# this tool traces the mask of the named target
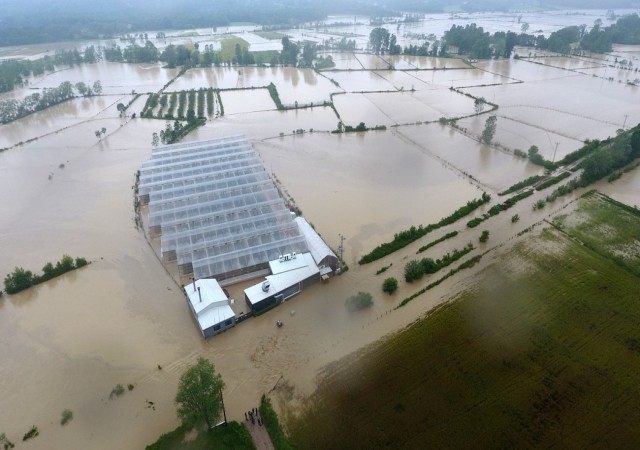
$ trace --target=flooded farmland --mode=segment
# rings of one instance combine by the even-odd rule
[[[403,283],[393,296],[382,295],[377,269],[394,262],[387,274],[401,279],[404,259],[413,258],[419,246],[444,234],[439,231],[386,259],[363,267],[356,264],[363,254],[412,225],[434,223],[485,191],[492,195],[525,178],[542,172],[541,168],[514,156],[510,151],[536,145],[547,160],[578,149],[585,139],[604,138],[640,122],[640,88],[625,84],[626,70],[603,67],[601,60],[553,57],[481,62],[474,69],[460,59],[399,56],[393,58],[333,52],[336,68],[317,73],[310,69],[250,67],[195,68],[178,77],[179,69],[103,62],[61,70],[28,80],[30,84],[0,98],[15,98],[68,81],[102,82],[103,96],[77,98],[0,127],[0,153],[0,273],[3,277],[19,265],[39,273],[43,265],[66,254],[88,258],[91,265],[0,301],[2,429],[15,442],[35,423],[42,436],[29,442],[29,448],[140,449],[178,425],[173,398],[180,373],[201,354],[211,359],[226,381],[225,402],[229,418],[238,419],[282,379],[292,384],[300,395],[314,390],[316,373],[331,362],[407,324],[446,298],[466,280],[453,278],[401,310],[389,313],[399,300],[421,287]],[[183,139],[189,141],[242,133],[249,137],[265,165],[332,248],[339,246],[339,234],[346,236],[344,257],[351,270],[323,285],[314,285],[281,307],[204,342],[175,280],[163,266],[133,219],[133,175],[150,155],[152,133],[165,129],[165,120],[120,117],[115,105],[133,100],[133,93],[159,92],[168,82],[167,92],[218,87],[226,115],[212,118]],[[465,93],[498,104],[497,147],[478,143],[488,113],[474,117],[474,99]],[[602,183],[597,187],[616,199],[634,205],[640,188],[640,173],[637,168],[613,183]],[[502,224],[494,232],[496,245],[547,215],[522,202],[516,210],[522,217],[520,225]],[[372,292],[375,306],[359,315],[347,314],[344,299],[360,290]],[[540,29],[552,30],[575,20],[584,22],[601,13],[584,16],[539,16]],[[333,134],[340,120],[347,124],[387,125],[387,131]],[[267,90],[224,90],[267,86],[273,81],[285,106],[315,106],[278,111]],[[463,246],[471,239],[463,233],[428,252],[433,258]],[[512,19],[492,17],[488,27],[519,27]],[[109,399],[110,392],[118,383],[134,386],[120,398]],[[64,408],[74,411],[74,420],[63,428],[57,422]],[[419,123],[468,116],[457,123],[465,132],[440,123]],[[413,31],[451,27],[448,17]],[[139,114],[148,96],[140,96],[127,111]],[[615,48],[632,59],[640,57],[637,47]],[[230,286],[231,295],[243,303],[242,286]],[[278,318],[287,323],[282,330],[273,325]],[[99,140],[94,132],[104,127],[107,133]],[[358,25],[353,28],[363,33],[371,27]],[[333,106],[316,106],[333,98]],[[555,202],[556,210],[571,199]],[[269,45],[254,38],[251,45]]]

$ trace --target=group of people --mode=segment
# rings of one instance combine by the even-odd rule
[[[259,416],[259,412],[258,408],[254,408],[248,412],[245,412],[245,419],[246,421],[250,421],[254,426],[257,422],[259,426],[262,426],[262,421],[260,417]]]

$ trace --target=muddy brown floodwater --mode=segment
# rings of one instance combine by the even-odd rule
[[[610,135],[628,118],[627,126],[638,122],[638,89],[575,71],[596,69],[583,61],[546,60],[547,66],[524,61],[483,63],[482,69],[467,68],[461,61],[397,56],[391,62],[408,67],[451,69],[419,72],[329,72],[320,74],[292,69],[197,69],[178,79],[169,90],[209,87],[263,87],[274,81],[285,104],[321,102],[336,92],[336,109],[352,122],[412,123],[384,131],[333,135],[340,117],[330,106],[276,112],[266,90],[222,93],[228,115],[211,120],[185,138],[189,141],[245,132],[283,188],[334,249],[339,243],[339,234],[345,235],[345,258],[351,270],[325,284],[312,286],[280,307],[207,341],[201,338],[180,288],[133,221],[133,174],[150,155],[151,135],[166,126],[161,120],[119,118],[115,104],[132,100],[131,91],[158,90],[177,73],[159,67],[101,63],[91,67],[82,66],[30,80],[34,89],[54,86],[63,81],[101,81],[107,95],[68,102],[0,127],[0,147],[14,147],[0,154],[0,273],[3,277],[18,265],[37,272],[64,254],[87,257],[91,265],[0,301],[0,418],[1,430],[15,443],[35,424],[41,435],[25,444],[30,448],[141,449],[178,425],[173,399],[180,374],[200,355],[210,359],[225,379],[225,403],[229,419],[239,419],[278,383],[289,382],[298,398],[313,391],[317,374],[331,362],[406,325],[466,284],[466,275],[453,277],[398,311],[391,311],[402,299],[423,287],[430,278],[411,286],[403,282],[394,296],[383,295],[379,286],[386,275],[401,279],[405,261],[414,257],[418,247],[455,229],[462,233],[423,254],[434,258],[477,239],[479,231],[468,232],[462,223],[438,230],[395,254],[361,268],[356,262],[363,254],[412,225],[433,223],[485,191],[493,194],[541,170],[503,150],[477,143],[485,117],[461,120],[465,134],[443,125],[413,123],[472,113],[473,100],[448,88],[452,86],[499,104],[497,140],[507,147],[537,144],[546,155],[557,141],[563,154],[579,147],[582,140]],[[513,235],[567,205],[574,197],[561,198],[541,211],[532,212],[531,204],[544,193],[537,193],[512,209],[522,217],[516,225],[500,217],[491,224],[491,246],[507,243]],[[637,168],[612,184],[602,183],[598,186],[619,200],[633,203],[640,186]],[[388,68],[388,62],[372,55],[334,54],[339,67]],[[343,301],[360,290],[373,293],[374,307],[357,314],[348,314]],[[120,398],[108,398],[116,384],[133,385]],[[73,410],[74,419],[63,428],[58,422],[63,409]],[[228,288],[240,308],[244,284]],[[146,100],[143,95],[130,108],[139,113]],[[107,135],[99,142],[93,131],[105,126]],[[394,263],[385,275],[375,276],[376,269]],[[360,94],[364,87],[376,94]],[[623,48],[630,56],[635,48]],[[274,326],[279,318],[285,327]]]

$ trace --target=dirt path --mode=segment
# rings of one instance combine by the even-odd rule
[[[250,420],[246,420],[242,423],[250,433],[255,446],[256,450],[275,450],[267,431],[264,425],[259,425],[257,421],[253,424]]]

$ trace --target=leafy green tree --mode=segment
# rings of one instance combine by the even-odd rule
[[[492,115],[486,120],[484,129],[481,137],[481,141],[488,144],[492,141],[495,134],[497,123],[497,117]]]
[[[398,282],[396,278],[392,277],[391,277],[384,280],[382,288],[384,292],[391,294],[397,290],[398,286]]]
[[[281,54],[281,61],[284,66],[290,65],[294,67],[297,66],[297,61],[299,50],[298,45],[290,41],[288,37],[284,37],[282,40],[282,44],[283,48]]]
[[[481,243],[485,243],[487,242],[489,238],[489,234],[490,234],[488,230],[483,230],[485,231],[482,231],[480,238],[479,236],[479,240]]]
[[[369,44],[373,53],[376,54],[383,54],[389,48],[390,36],[389,31],[382,27],[375,27],[370,33],[369,40]]]
[[[407,282],[411,282],[415,280],[420,279],[423,275],[423,271],[420,262],[416,260],[413,260],[408,262],[405,266],[404,273],[405,279]]]
[[[373,304],[372,298],[371,294],[364,292],[357,292],[359,293],[348,298],[345,303],[349,311],[355,311],[364,309],[372,306]]]
[[[21,267],[16,267],[12,273],[7,275],[4,280],[4,284],[6,292],[10,294],[16,293],[26,289],[33,285],[34,277],[33,273]]]
[[[194,425],[200,423],[205,422],[208,428],[212,428],[220,414],[222,406],[221,392],[225,385],[220,375],[216,373],[213,363],[203,357],[199,357],[195,365],[188,368],[183,374],[180,379],[175,400],[178,415],[184,424]]]
[[[486,101],[483,97],[479,97],[474,100],[474,107],[475,111],[477,114],[481,113],[484,109],[486,102]]]
[[[312,67],[313,62],[316,57],[317,53],[317,47],[315,43],[311,42],[307,42],[304,46],[302,52],[302,60],[305,67]]]

